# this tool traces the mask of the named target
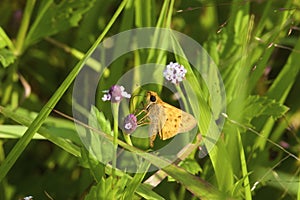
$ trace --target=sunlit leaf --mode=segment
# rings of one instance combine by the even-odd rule
[[[0,50],[0,63],[1,63],[3,67],[7,67],[11,64],[14,63],[14,62],[16,58],[14,54],[9,50],[5,48],[1,49]]]
[[[47,1],[42,1],[38,11],[39,15],[38,16],[32,25],[30,30],[26,39],[26,44],[27,46],[40,39],[44,37],[53,35],[64,30],[66,30],[72,27],[77,26],[83,15],[86,12],[93,6],[94,0],[89,1],[83,0],[70,1],[68,0],[59,1],[57,4],[54,0],[49,0]]]

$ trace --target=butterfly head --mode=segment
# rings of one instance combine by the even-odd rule
[[[147,94],[146,100],[147,104],[147,108],[149,108],[152,104],[159,103],[157,102],[161,101],[156,92],[150,91],[148,91]]]

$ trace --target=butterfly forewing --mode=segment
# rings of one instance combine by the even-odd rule
[[[191,115],[177,108],[162,101],[155,92],[149,91],[147,94],[147,101],[148,105],[146,107],[147,113],[150,123],[150,146],[153,147],[153,141],[155,140],[156,134],[159,134],[161,139],[164,140],[168,139],[174,136],[179,133],[186,132],[192,129],[196,126],[197,122],[195,118]]]
[[[160,137],[164,140],[168,139],[174,136],[179,133],[187,132],[189,131],[196,126],[197,123],[194,117],[188,113],[185,112],[177,108],[166,103],[164,103],[163,107],[165,108],[166,118],[166,120],[164,126],[162,130],[162,137]]]
[[[181,122],[179,128],[179,133],[186,132],[187,132],[194,128],[197,124],[197,122],[195,118],[190,114],[183,111],[182,112]]]

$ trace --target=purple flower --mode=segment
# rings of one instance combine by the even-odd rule
[[[167,80],[173,83],[174,84],[179,84],[177,83],[182,82],[185,77],[185,75],[187,71],[184,67],[184,66],[177,63],[170,62],[166,67],[163,73],[163,75],[165,78]]]
[[[130,94],[126,92],[124,87],[122,86],[117,85],[113,85],[109,90],[110,91],[105,91],[106,93],[102,98],[103,101],[111,101],[113,103],[117,103],[121,101],[123,97],[124,98],[130,98],[131,96]]]
[[[135,115],[134,114],[130,114],[126,116],[124,120],[124,127],[123,127],[125,132],[128,134],[132,133],[137,127],[137,119]]]

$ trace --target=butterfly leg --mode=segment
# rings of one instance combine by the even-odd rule
[[[139,112],[136,116],[137,117],[144,112],[146,113],[142,118],[138,120],[138,124],[140,125],[147,124],[145,122],[149,115],[149,113],[145,110],[143,110]]]

